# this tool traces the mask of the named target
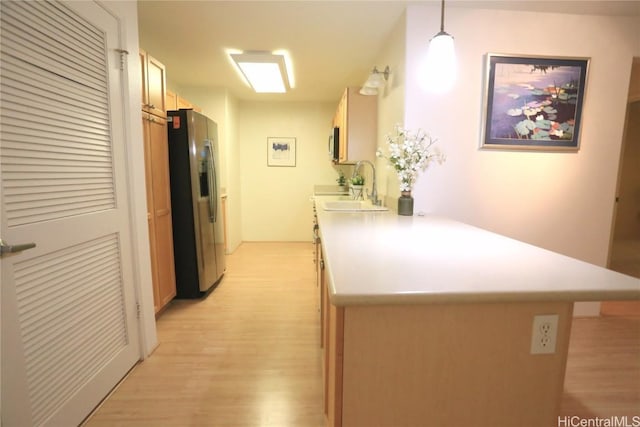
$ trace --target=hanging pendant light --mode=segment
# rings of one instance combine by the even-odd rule
[[[430,41],[426,59],[424,75],[422,76],[426,89],[432,92],[439,93],[445,92],[451,89],[455,81],[457,69],[453,36],[444,31],[444,19],[445,1],[442,0],[441,7],[441,22],[440,31]]]

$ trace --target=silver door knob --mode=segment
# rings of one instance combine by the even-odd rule
[[[36,243],[29,243],[14,245],[7,244],[7,243],[0,239],[0,256],[10,253],[15,253],[19,252],[36,247]]]

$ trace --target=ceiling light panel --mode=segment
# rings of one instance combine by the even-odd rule
[[[285,93],[289,86],[284,56],[267,52],[245,52],[243,53],[230,53],[231,57],[251,87],[258,93]]]

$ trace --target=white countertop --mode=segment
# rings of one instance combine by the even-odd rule
[[[475,227],[440,217],[403,217],[391,212],[333,212],[322,210],[322,200],[317,200],[317,211],[331,303],[336,305],[438,303],[451,302],[560,301],[591,301],[640,299],[640,280]]]

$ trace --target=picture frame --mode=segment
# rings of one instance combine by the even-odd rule
[[[579,151],[579,146],[583,106],[590,58],[511,55],[487,53],[486,58],[486,76],[481,145],[481,149],[504,149],[550,151]]]
[[[267,165],[270,167],[296,167],[296,137],[267,137]]]

